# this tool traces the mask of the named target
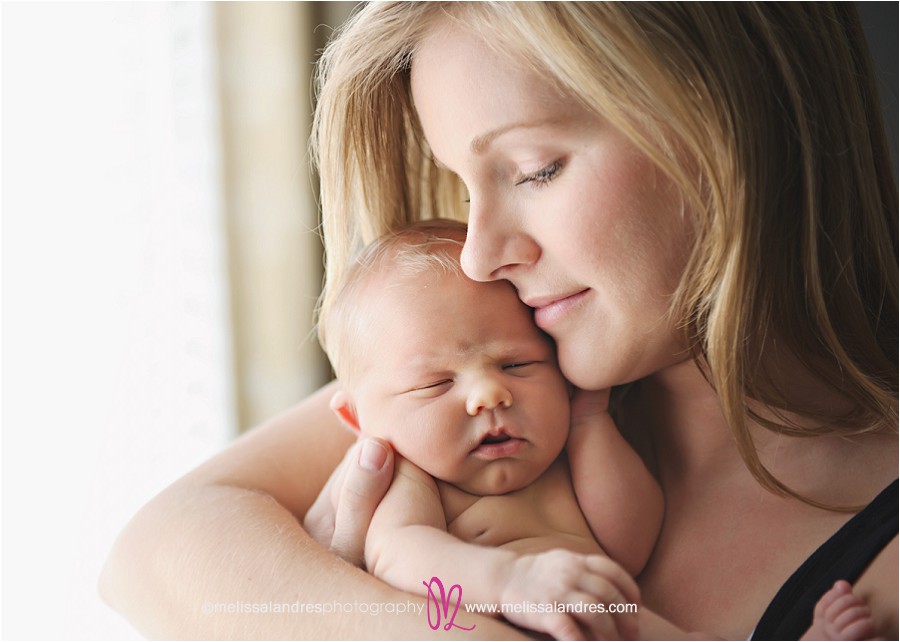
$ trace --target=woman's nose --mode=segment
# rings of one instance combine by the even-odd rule
[[[514,216],[504,216],[500,209],[484,204],[477,204],[473,197],[470,207],[467,236],[460,258],[462,269],[472,279],[478,281],[490,281],[505,278],[515,267],[534,263],[540,255],[540,249],[536,242],[523,231],[517,223]]]
[[[495,378],[489,377],[483,377],[473,384],[468,396],[466,404],[467,413],[473,417],[485,410],[493,410],[499,407],[509,408],[512,403],[512,395],[508,388]]]

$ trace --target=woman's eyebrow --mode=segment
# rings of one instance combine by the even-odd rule
[[[513,130],[520,129],[532,129],[550,125],[557,125],[567,120],[558,115],[554,115],[549,117],[533,121],[517,121],[502,125],[472,139],[470,146],[470,150],[474,153],[479,155],[484,153],[488,146],[498,137]],[[449,169],[446,165],[437,158],[432,151],[430,156],[433,163],[440,169]]]
[[[480,154],[484,152],[491,143],[498,137],[513,130],[520,129],[531,129],[545,126],[558,124],[566,119],[560,118],[559,113],[554,115],[532,121],[516,121],[502,125],[472,139],[470,146],[471,151],[476,154]]]

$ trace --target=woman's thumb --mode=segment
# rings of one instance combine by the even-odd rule
[[[335,517],[335,526],[331,548],[344,559],[358,566],[364,567],[364,551],[366,535],[373,515],[391,483],[394,463],[393,454],[389,445],[381,440],[373,438],[365,438],[360,441],[346,468]]]

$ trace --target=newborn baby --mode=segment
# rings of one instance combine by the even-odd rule
[[[533,324],[531,312],[507,281],[471,282],[458,265],[466,226],[448,221],[426,221],[382,238],[367,248],[349,271],[323,323],[325,342],[343,390],[332,399],[332,407],[345,426],[390,441],[397,454],[394,480],[374,516],[366,539],[365,556],[368,571],[397,588],[425,595],[429,578],[460,585],[466,603],[534,604],[534,609],[503,613],[513,623],[563,639],[581,637],[584,631],[613,634],[608,605],[638,602],[638,591],[632,579],[648,560],[662,523],[663,499],[658,484],[617,429],[606,409],[606,394],[579,392],[574,401],[557,365],[552,341]],[[641,637],[683,639],[687,634],[647,611],[640,610]],[[637,636],[635,616],[613,616],[620,635]]]

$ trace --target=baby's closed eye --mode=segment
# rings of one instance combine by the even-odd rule
[[[453,385],[453,379],[447,378],[426,383],[415,387],[407,392],[421,398],[431,398],[439,396],[448,390]]]
[[[501,367],[504,371],[517,376],[524,376],[532,373],[543,362],[537,361],[515,361],[517,362],[507,363]]]

